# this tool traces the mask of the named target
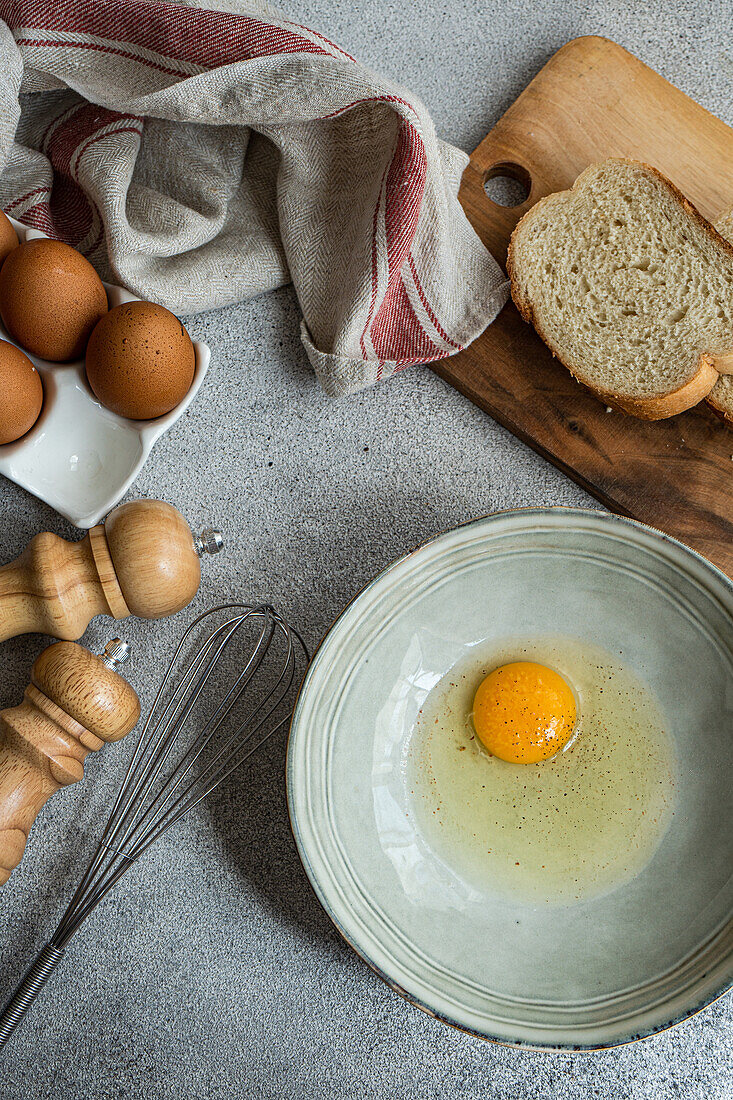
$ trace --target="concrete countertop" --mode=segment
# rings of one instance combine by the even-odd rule
[[[640,1044],[595,1055],[543,1054],[505,1050],[450,1030],[400,1000],[343,944],[311,893],[290,834],[285,802],[282,741],[258,758],[238,783],[229,781],[202,810],[155,847],[72,942],[61,968],[7,1051],[0,1067],[0,1095],[7,1100],[54,1098],[390,1098],[662,1098],[725,1100],[733,1095],[733,998],[729,995],[685,1024]],[[425,368],[413,368],[374,390],[333,403],[315,383],[299,340],[297,307],[290,288],[246,304],[189,319],[189,330],[212,345],[212,371],[192,408],[156,448],[130,496],[159,496],[176,504],[193,523],[215,521],[227,530],[228,552],[207,563],[198,609],[235,595],[271,599],[315,643],[350,596],[393,559],[443,528],[499,508],[592,503],[584,493]],[[733,124],[733,5],[716,0],[543,0],[426,0],[417,7],[384,0],[305,0],[286,6],[291,17],[321,31],[369,65],[411,88],[431,109],[439,134],[470,151],[555,50],[578,34],[603,34],[618,41],[724,120]],[[109,748],[88,764],[89,781],[57,796],[36,823],[22,868],[0,895],[0,970],[3,999],[61,915],[117,781],[121,748]],[[40,529],[77,535],[59,516],[4,479],[0,484],[0,561],[11,560]],[[146,704],[187,615],[153,625],[129,619],[120,632],[135,646],[130,678]],[[18,702],[32,661],[47,640],[29,635],[3,645],[2,707]],[[116,633],[109,621],[96,620],[83,640],[92,647]]]

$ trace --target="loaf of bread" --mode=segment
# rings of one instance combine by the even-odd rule
[[[539,201],[521,220],[512,235],[508,257],[512,296],[520,312],[572,374],[608,404],[647,420],[673,416],[707,397],[720,378],[715,359],[733,350],[733,249],[665,177],[651,167],[633,161],[614,159],[590,166],[568,191],[553,194]]]
[[[733,376],[721,376],[714,386],[707,398],[707,402],[718,415],[723,418],[729,427],[733,428]],[[718,220],[715,225],[719,233],[733,244],[733,209],[726,216]]]

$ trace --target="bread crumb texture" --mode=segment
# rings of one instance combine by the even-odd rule
[[[633,161],[611,160],[590,167],[579,177],[573,189],[546,197],[525,215],[515,231],[510,248],[509,263],[514,300],[525,318],[532,321],[545,342],[580,381],[603,393],[640,400],[675,392],[697,375],[702,354],[729,351],[733,346],[733,250],[659,172]],[[733,395],[730,378],[718,382]]]
[[[722,376],[716,383],[708,397],[708,402],[713,409],[726,420],[729,426],[733,427],[733,376]],[[728,214],[716,222],[716,228],[723,237],[733,244],[733,209]]]

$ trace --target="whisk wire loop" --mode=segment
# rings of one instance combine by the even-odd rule
[[[267,728],[265,736],[250,747],[251,740],[265,725],[292,685],[295,672],[294,647],[290,638],[282,673],[269,693],[254,706],[242,723],[232,732],[211,761],[176,798],[165,814],[161,812],[208,745],[252,678],[252,673],[270,642],[275,627],[269,623],[264,626],[252,655],[223,702],[219,705],[196,742],[190,747],[169,778],[144,812],[140,813],[141,802],[136,794],[137,814],[129,821],[130,798],[120,801],[120,819],[109,833],[106,848],[110,851],[110,839],[127,851],[123,855],[129,864],[133,862],[172,825],[197,805],[270,737],[289,720],[289,713],[273,728]],[[107,865],[97,876],[97,889],[84,899],[73,920],[73,931],[122,875],[128,866],[116,866],[113,855]],[[160,770],[159,750],[169,755],[173,736],[179,732],[190,711],[189,706],[173,717],[170,726],[162,727],[148,758],[156,775]],[[212,661],[197,683],[196,694],[197,698],[213,666]],[[142,794],[149,794],[151,784],[145,783]],[[149,828],[143,828],[152,819]]]

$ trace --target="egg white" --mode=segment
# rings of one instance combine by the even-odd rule
[[[413,822],[436,853],[470,884],[531,903],[568,904],[604,893],[638,874],[653,856],[673,817],[676,764],[673,745],[659,707],[647,688],[613,656],[575,639],[544,639],[486,645],[459,664],[429,693],[409,743],[406,775]],[[550,760],[537,764],[510,764],[489,755],[476,737],[471,720],[473,697],[480,682],[493,668],[517,660],[535,661],[556,669],[571,685],[579,708],[573,739]]]

